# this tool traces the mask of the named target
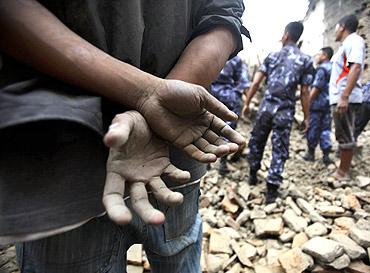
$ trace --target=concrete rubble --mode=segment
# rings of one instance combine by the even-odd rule
[[[247,149],[238,162],[228,162],[231,172],[224,177],[218,176],[218,162],[211,165],[211,169],[201,182],[201,192],[199,210],[203,220],[203,233],[201,267],[203,273],[299,273],[303,272],[326,273],[370,273],[370,147],[366,139],[370,139],[370,130],[366,130],[359,138],[362,154],[356,155],[353,164],[352,180],[338,184],[329,177],[338,165],[338,161],[332,152],[331,157],[337,162],[327,167],[322,163],[320,150],[316,151],[316,162],[305,162],[302,158],[306,148],[304,136],[295,125],[292,131],[290,153],[284,173],[284,183],[279,189],[281,197],[273,204],[265,206],[265,196],[266,186],[263,180],[267,175],[271,154],[271,146],[268,142],[265,152],[262,168],[258,173],[261,183],[253,187],[247,184],[249,169],[245,156]],[[128,273],[150,272],[150,265],[141,245],[134,245],[128,253]],[[15,261],[14,247],[4,246],[0,248],[0,272],[18,272]],[[251,128],[251,121],[242,121],[238,130],[248,138]]]
[[[239,224],[237,231],[241,238],[229,240],[232,252],[227,254],[229,258],[237,257],[225,268],[221,269],[209,264],[204,265],[203,272],[218,273],[222,272],[291,273],[309,272],[324,273],[350,273],[354,272],[369,273],[370,229],[370,181],[370,159],[370,148],[364,145],[361,155],[357,155],[354,161],[353,180],[339,184],[329,176],[339,164],[333,153],[331,157],[337,161],[327,168],[320,159],[321,151],[316,152],[317,162],[308,163],[301,159],[306,147],[304,136],[293,128],[289,160],[286,165],[283,184],[280,189],[281,197],[274,204],[264,205],[265,184],[263,180],[267,174],[272,149],[267,145],[261,171],[257,174],[262,182],[256,186],[248,186],[248,164],[244,158],[235,163],[229,162],[236,170],[244,170],[244,174],[233,180],[231,173],[223,177],[218,175],[218,163],[213,164],[211,169],[202,182],[203,192],[210,192],[215,185],[208,182],[218,180],[217,184],[229,189],[217,191],[218,196],[206,207],[201,208],[201,216],[214,215],[218,221],[204,220],[210,228],[204,235],[204,240],[208,242],[208,248],[203,250],[204,260],[209,262],[215,254],[209,246],[213,233],[219,233],[220,227],[229,226],[227,219],[231,217]],[[244,206],[233,200],[226,208],[224,204],[225,196],[230,196],[230,190],[244,202]],[[243,131],[247,137],[251,126],[248,121],[241,126],[247,130]],[[366,131],[359,141],[365,143],[366,137],[370,137],[370,131]],[[224,253],[228,248],[223,244]]]

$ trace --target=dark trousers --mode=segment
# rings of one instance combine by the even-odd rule
[[[278,110],[274,113],[270,113],[270,107],[265,107],[262,105],[257,114],[257,117],[252,131],[250,140],[248,144],[249,148],[248,160],[252,171],[256,171],[260,169],[265,146],[270,133],[272,130],[272,158],[267,179],[267,182],[272,184],[279,185],[282,183],[282,174],[284,169],[284,165],[289,156],[289,144],[290,134],[293,122],[294,114],[294,108],[287,108]]]
[[[320,149],[325,152],[330,150],[332,145],[330,137],[331,131],[331,122],[332,120],[330,108],[323,110],[310,110],[309,127],[307,133],[308,148],[314,150],[320,142]]]
[[[358,137],[362,132],[368,123],[368,122],[370,119],[370,102],[364,102],[361,106],[357,113],[357,116],[355,124],[355,139],[359,138]]]

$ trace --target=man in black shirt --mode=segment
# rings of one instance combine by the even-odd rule
[[[11,238],[20,241],[40,238],[63,232],[62,234],[23,244],[18,249],[21,272],[123,272],[125,267],[123,257],[129,246],[136,241],[143,242],[154,272],[198,272],[201,240],[201,222],[197,213],[198,181],[205,171],[205,167],[187,156],[204,163],[214,161],[217,157],[236,150],[236,145],[224,143],[219,136],[225,136],[234,142],[241,143],[241,138],[214,115],[227,119],[236,117],[223,106],[218,103],[199,85],[208,86],[230,56],[241,50],[241,17],[244,7],[241,1],[123,1],[4,1],[0,2],[0,44],[3,60],[0,76],[0,111],[1,145],[0,210],[0,237],[5,240]],[[113,224],[105,217],[96,217],[105,212],[100,200],[103,192],[107,152],[100,139],[114,115],[129,109],[137,110],[145,119],[154,133],[173,144],[169,152],[171,161],[175,166],[190,172],[192,182],[176,190],[184,195],[183,205],[174,208],[158,203],[152,197],[150,202],[167,216],[162,226],[151,226],[144,223],[159,223],[163,221],[154,215],[134,214],[130,226],[120,227]],[[165,179],[168,187],[179,186],[172,181]]]

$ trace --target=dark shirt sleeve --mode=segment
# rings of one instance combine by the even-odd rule
[[[216,27],[221,26],[225,26],[229,28],[232,32],[236,41],[237,45],[236,50],[231,54],[230,59],[238,54],[237,53],[243,49],[242,39],[241,34],[243,34],[250,38],[249,32],[242,24],[241,18],[245,8],[242,0],[203,0],[204,3],[201,6],[196,16],[195,25],[193,33],[192,38],[205,33]]]
[[[318,68],[315,75],[312,85],[312,87],[315,87],[321,90],[325,87],[328,81],[328,78],[324,69],[322,68]]]
[[[313,64],[311,59],[307,61],[306,61],[303,73],[301,79],[300,84],[303,85],[311,85],[313,80],[314,74],[314,69]]]

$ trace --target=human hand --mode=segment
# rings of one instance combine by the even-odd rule
[[[133,210],[139,215],[144,222],[151,224],[160,224],[164,222],[165,218],[162,212],[153,208],[153,206],[149,203],[146,186],[149,186],[157,200],[169,206],[174,206],[182,203],[184,197],[180,193],[170,191],[160,177],[165,174],[173,180],[181,183],[190,180],[190,175],[188,172],[179,170],[169,162],[168,145],[154,136],[142,115],[135,111],[128,111],[115,117],[112,122],[110,129],[104,138],[105,144],[111,149],[107,163],[107,174],[104,191],[103,202],[109,216],[113,221],[119,224],[126,224],[130,222],[132,217],[131,213],[124,203],[123,197],[126,190],[129,190]]]
[[[336,108],[336,111],[342,114],[346,112],[347,112],[349,103],[348,98],[349,97],[345,97],[341,96]]]
[[[308,130],[309,126],[309,122],[307,118],[303,120],[301,126],[303,133],[306,133]]]
[[[157,86],[144,98],[139,103],[137,109],[143,115],[153,131],[164,139],[170,142],[193,158],[204,163],[214,162],[217,158],[238,151],[238,145],[243,144],[244,140],[242,136],[225,123],[222,119],[229,120],[234,120],[239,118],[225,106],[200,86],[176,80],[161,80]],[[224,138],[228,139],[231,143],[226,142]]]
[[[249,115],[250,111],[249,104],[245,103],[244,104],[242,110],[242,116],[247,117]]]

